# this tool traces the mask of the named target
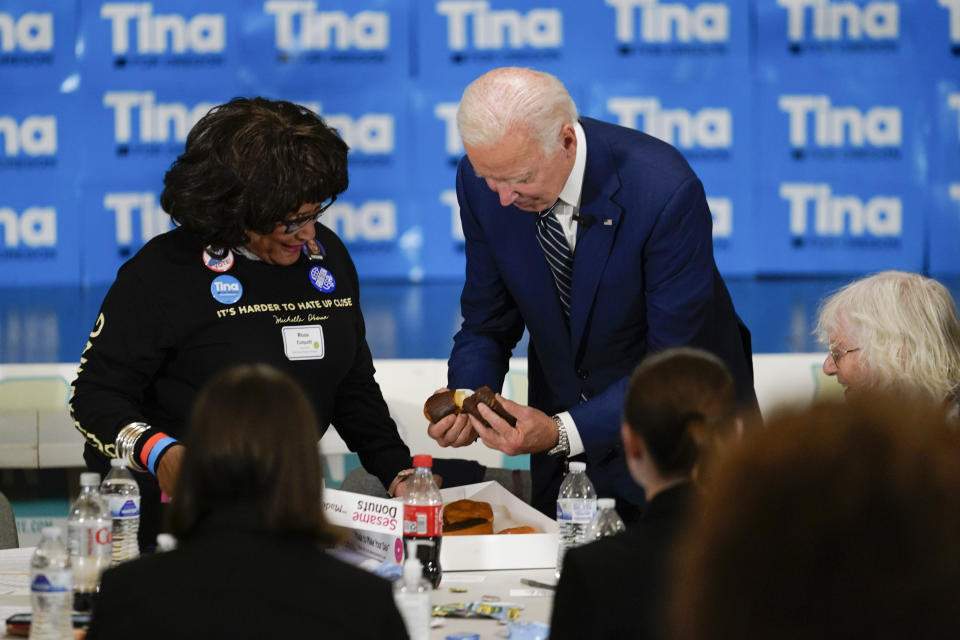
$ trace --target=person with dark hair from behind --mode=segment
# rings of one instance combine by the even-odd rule
[[[644,489],[648,502],[640,520],[622,533],[570,550],[565,556],[553,606],[550,637],[554,640],[589,638],[661,638],[662,609],[666,591],[669,552],[695,496],[694,481],[704,478],[712,450],[735,438],[743,426],[737,415],[737,400],[733,380],[725,365],[715,356],[699,349],[676,347],[649,356],[635,370],[627,388],[621,433],[628,467],[633,478]]]
[[[289,376],[268,365],[241,365],[218,374],[200,391],[193,412],[170,519],[179,544],[175,550],[142,557],[104,572],[87,640],[194,637],[199,638],[407,638],[407,634],[387,581],[329,556],[322,549],[336,541],[322,514],[322,467],[316,440],[317,418],[306,395]]]
[[[930,640],[960,638],[960,436],[948,426],[940,403],[864,391],[844,403],[820,405],[769,420],[768,428],[752,434],[717,466],[699,518],[679,544],[670,616],[675,640],[812,639]]]

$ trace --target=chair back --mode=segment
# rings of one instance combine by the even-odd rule
[[[19,548],[18,532],[12,506],[6,496],[0,491],[0,549]]]

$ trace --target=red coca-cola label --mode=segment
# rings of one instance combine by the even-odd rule
[[[96,530],[95,535],[95,540],[97,545],[110,545],[112,542],[112,530],[109,528],[102,528]]]
[[[404,513],[403,532],[405,536],[424,537],[438,536],[442,534],[441,505],[404,505]]]

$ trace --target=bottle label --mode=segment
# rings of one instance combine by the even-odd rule
[[[115,518],[123,518],[139,516],[140,512],[140,496],[110,496],[107,501],[111,512],[111,516]]]
[[[69,525],[68,530],[68,545],[69,553],[72,558],[87,557],[109,558],[112,550],[112,523],[108,523],[104,527],[99,523],[88,525]]]
[[[31,591],[38,593],[47,593],[66,592],[72,590],[73,586],[73,576],[71,571],[67,570],[51,571],[43,573],[37,573],[33,578],[31,582]]]
[[[563,521],[581,524],[587,524],[593,519],[596,509],[596,502],[592,500],[572,499],[559,499],[557,502],[557,521]]]
[[[442,505],[404,505],[404,515],[403,532],[405,536],[430,537],[442,535],[442,524],[441,513]]]

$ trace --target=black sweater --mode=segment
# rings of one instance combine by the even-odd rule
[[[77,428],[86,438],[85,458],[91,468],[107,470],[117,432],[132,421],[147,421],[154,429],[139,440],[143,444],[156,430],[181,439],[185,434],[185,423],[197,392],[212,375],[232,365],[257,362],[275,365],[299,382],[311,400],[319,418],[319,438],[332,422],[350,449],[357,452],[364,467],[388,485],[398,471],[410,466],[410,452],[400,437],[377,384],[360,306],[357,273],[344,245],[334,233],[318,223],[317,238],[326,251],[323,260],[312,261],[303,256],[292,266],[276,266],[235,255],[234,265],[223,274],[206,267],[201,240],[183,227],[155,237],[122,267],[103,302],[98,320],[82,357],[71,406]],[[211,290],[215,280],[234,277],[243,289],[238,301],[220,303]],[[298,359],[292,327],[306,330],[310,343],[322,336],[322,350],[314,348],[310,359]],[[316,267],[325,269],[333,278],[315,286]]]

